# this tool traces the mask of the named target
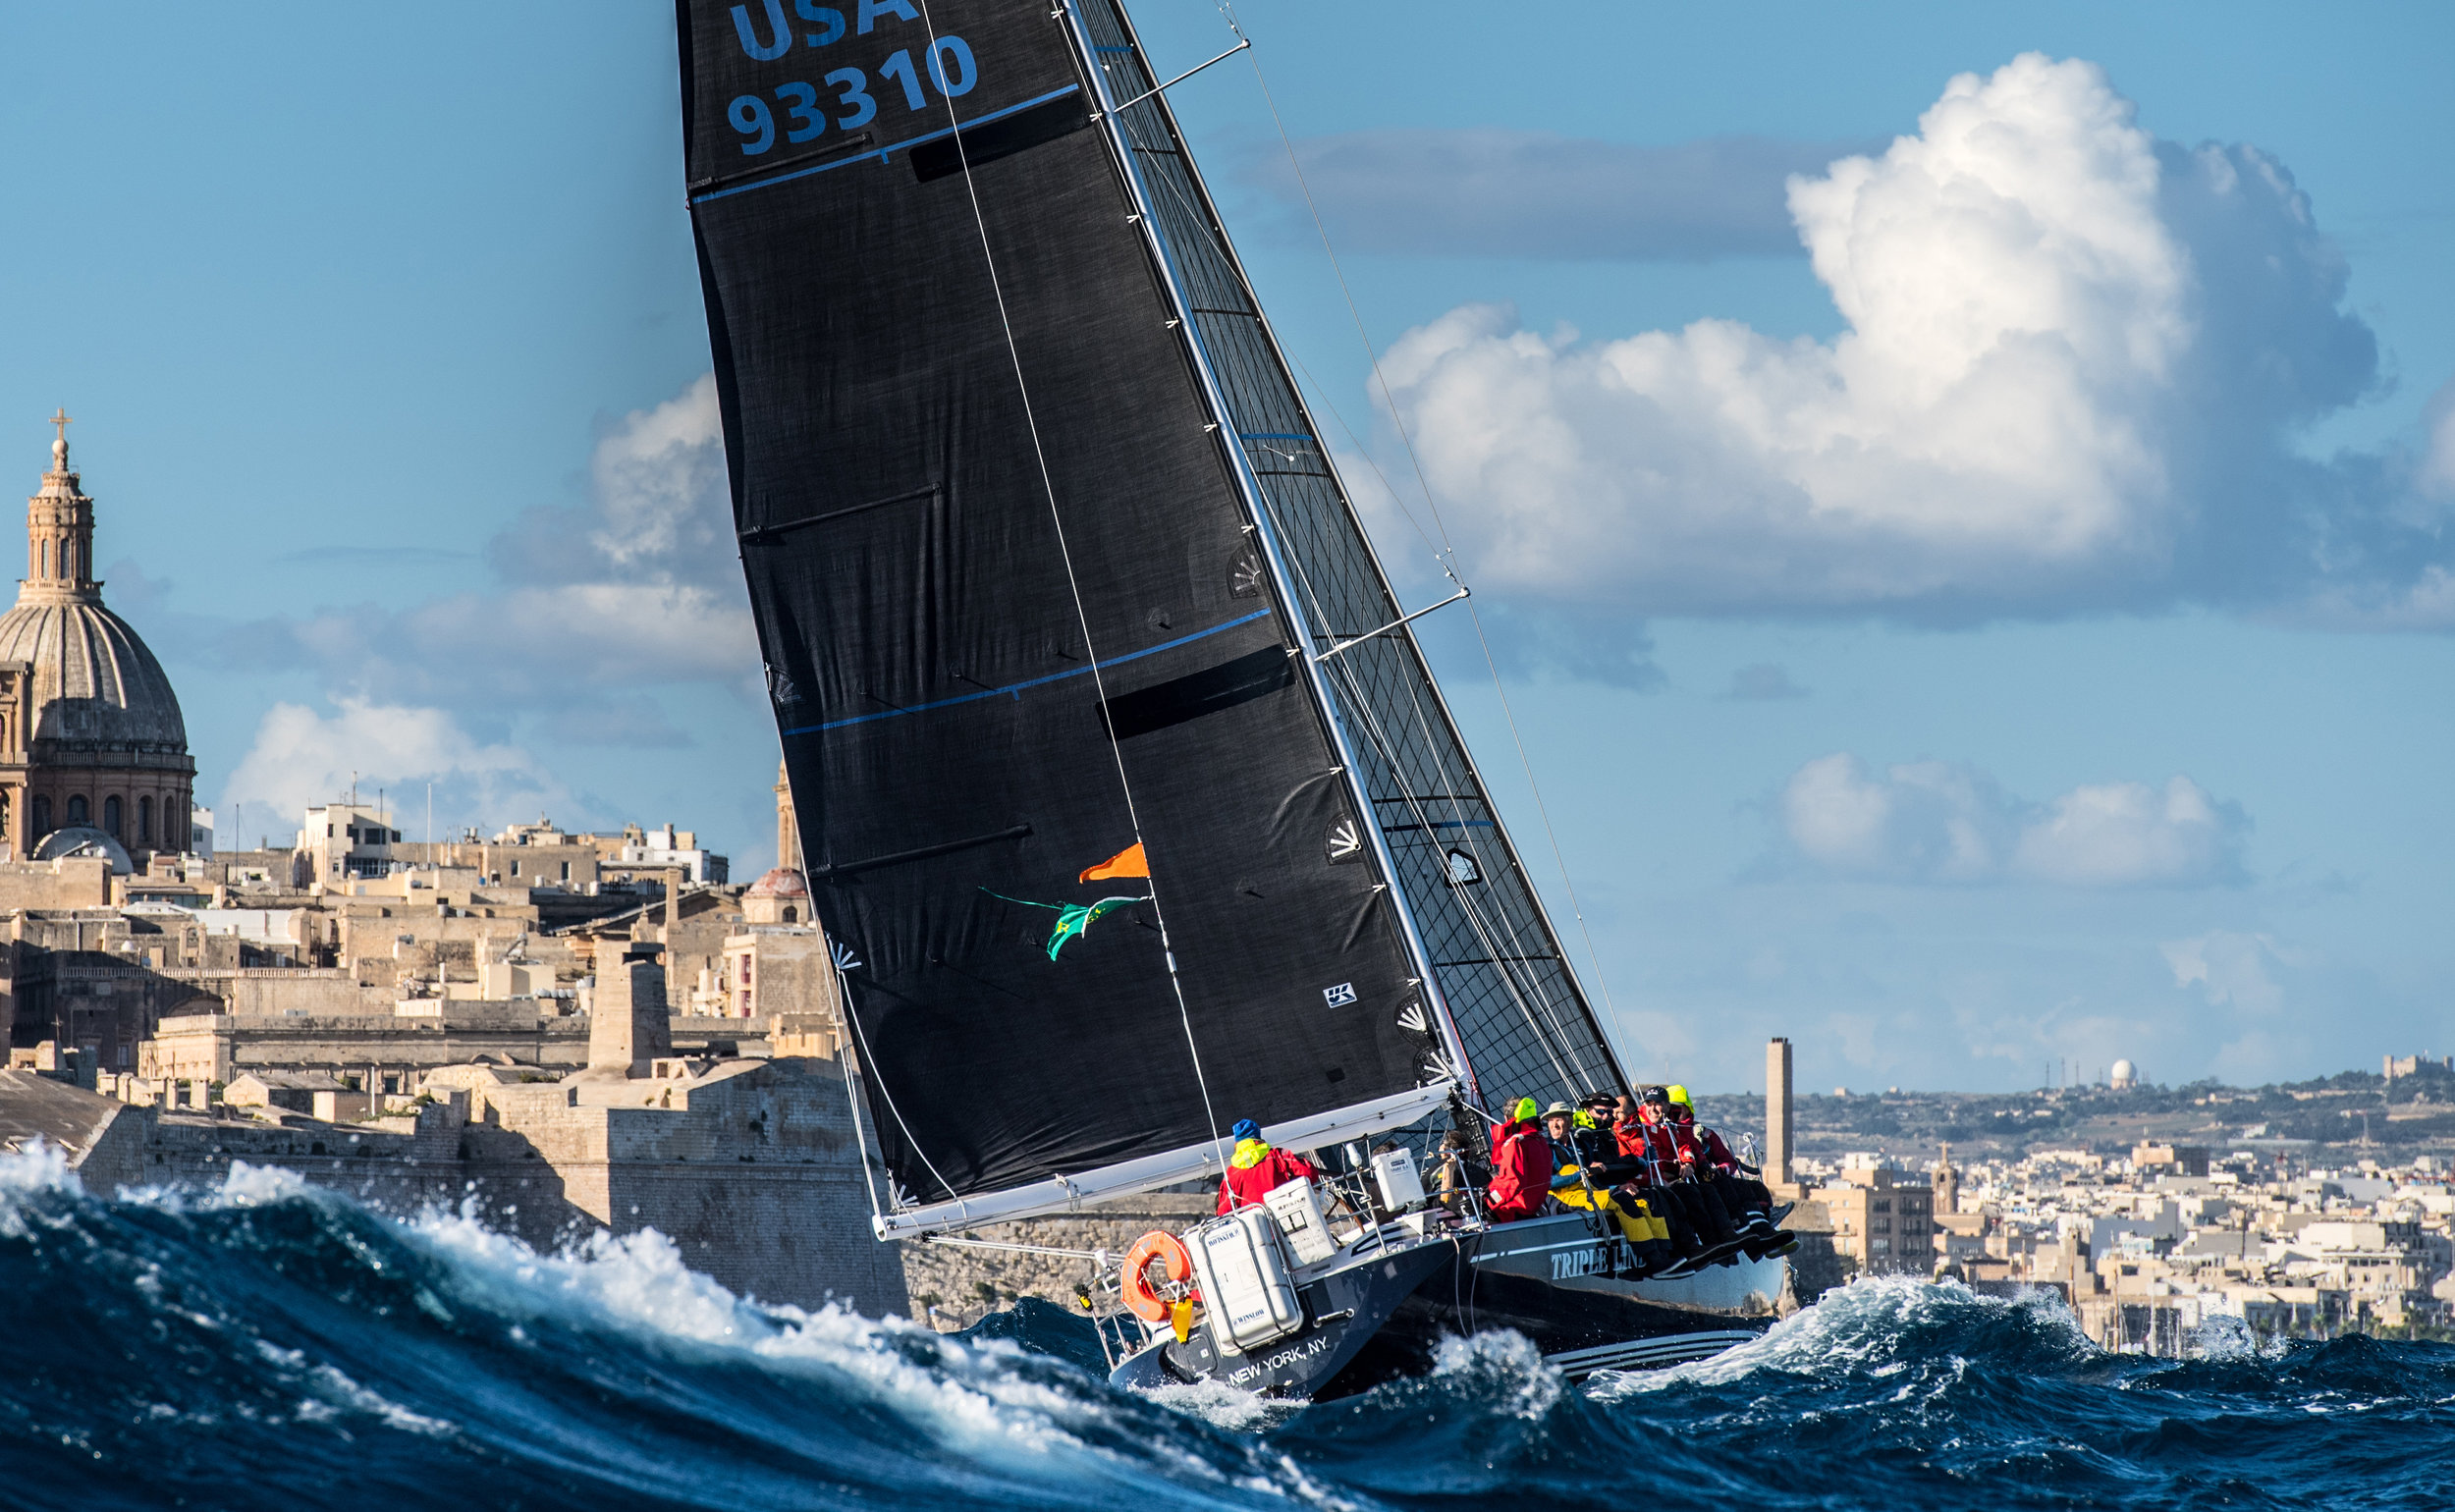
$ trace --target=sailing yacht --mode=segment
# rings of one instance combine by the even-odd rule
[[[1514,1327],[1571,1373],[1701,1358],[1755,1334],[1782,1286],[1782,1261],[1735,1253],[1680,1278],[1649,1277],[1608,1216],[1576,1212],[1506,1224],[1424,1201],[1418,1170],[1452,1128],[1483,1149],[1486,1109],[1628,1086],[1435,681],[1172,115],[1165,88],[1117,0],[679,0],[685,161],[740,550],[814,898],[840,973],[854,1078],[884,1171],[873,1223],[882,1241],[936,1238],[1222,1174],[1230,1123],[1252,1117],[1276,1146],[1322,1152],[1343,1218],[1282,1201],[1152,1245],[1171,1274],[1107,1277],[1166,1306],[1121,1344],[1120,1381],[1213,1378],[1266,1393],[1319,1398],[1424,1367],[1442,1334]]]

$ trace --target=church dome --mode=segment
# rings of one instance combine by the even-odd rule
[[[101,603],[101,582],[90,575],[94,501],[82,493],[78,474],[69,467],[64,435],[52,445],[52,466],[29,503],[27,570],[16,605],[0,618],[0,660],[31,664],[30,707],[37,712],[27,738],[36,764],[60,763],[76,752],[123,752],[185,759],[188,741],[178,701],[162,666],[132,627]]]
[[[752,897],[806,898],[809,894],[808,886],[799,871],[781,867],[770,870],[754,883],[745,895]]]
[[[0,661],[22,661],[32,665],[31,704],[41,712],[28,735],[40,761],[62,748],[102,747],[150,749],[173,755],[187,750],[184,721],[174,690],[160,664],[130,625],[98,602],[27,602],[23,600],[0,618]]]

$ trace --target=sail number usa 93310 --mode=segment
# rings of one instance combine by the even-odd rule
[[[979,75],[972,49],[961,36],[940,35],[923,47],[924,63],[916,65],[911,47],[900,47],[875,64],[876,85],[870,72],[856,66],[838,67],[819,76],[819,83],[793,80],[772,87],[769,97],[744,93],[730,101],[727,118],[742,138],[738,148],[745,157],[764,154],[778,142],[802,143],[821,137],[830,123],[849,132],[876,120],[881,106],[873,88],[893,99],[899,95],[908,113],[926,108],[931,87],[947,99],[969,93]],[[785,0],[762,0],[731,8],[735,31],[747,56],[762,63],[785,58],[797,44],[810,52],[830,48],[846,37],[871,35],[882,21],[920,22],[911,0],[856,0],[851,17],[842,9],[793,0],[789,20]]]

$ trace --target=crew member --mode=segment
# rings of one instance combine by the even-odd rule
[[[1262,1206],[1269,1192],[1292,1180],[1319,1180],[1322,1172],[1302,1157],[1275,1148],[1262,1140],[1260,1126],[1250,1118],[1237,1121],[1229,1133],[1235,1142],[1220,1191],[1215,1212],[1224,1215],[1243,1207]]]
[[[1550,1141],[1538,1123],[1537,1104],[1530,1096],[1518,1100],[1507,1122],[1496,1126],[1493,1132],[1494,1151],[1493,1177],[1487,1192],[1487,1215],[1494,1223],[1511,1222],[1540,1215],[1549,1200],[1551,1179],[1555,1168]]]
[[[1747,1238],[1771,1238],[1776,1231],[1772,1214],[1773,1202],[1769,1189],[1749,1175],[1718,1132],[1696,1122],[1692,1099],[1684,1085],[1665,1088],[1669,1128],[1680,1150],[1681,1159],[1697,1170],[1698,1177],[1715,1190]]]
[[[1590,1096],[1576,1109],[1557,1102],[1546,1110],[1545,1121],[1558,1165],[1552,1183],[1554,1197],[1567,1206],[1609,1214],[1617,1222],[1637,1264],[1648,1274],[1667,1268],[1675,1261],[1668,1228],[1633,1184],[1621,1185],[1617,1173],[1633,1175],[1641,1169],[1637,1161],[1622,1160],[1612,1139],[1609,1113],[1614,1099],[1601,1094]]]
[[[1667,1088],[1657,1085],[1644,1088],[1638,1100],[1638,1110],[1651,1168],[1670,1203],[1693,1229],[1702,1248],[1714,1248],[1736,1243],[1741,1237],[1718,1192],[1701,1180],[1692,1161],[1682,1161],[1679,1140],[1671,1125]]]
[[[1489,1173],[1470,1161],[1470,1148],[1465,1133],[1453,1127],[1445,1135],[1436,1155],[1434,1177],[1439,1200],[1446,1209],[1462,1215],[1466,1211],[1466,1189],[1486,1183]]]

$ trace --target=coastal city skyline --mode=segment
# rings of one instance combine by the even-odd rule
[[[1958,18],[1872,50],[1833,30],[1846,71],[1753,56],[1735,24],[1589,19],[1622,87],[1543,88],[1546,44],[1256,4],[1243,12],[1444,516],[1424,509],[1251,75],[1230,63],[1173,92],[1306,380],[1354,435],[1338,447],[1411,608],[1435,601],[1425,543],[1446,523],[1510,691],[1513,732],[1457,609],[1419,624],[1501,804],[1631,1064],[1737,1088],[1752,1065],[1718,1031],[1820,1033],[1845,1049],[1835,1082],[1981,1089],[2031,1086],[2048,1061],[2257,1082],[2432,1044],[2444,1010],[2442,750],[2449,666],[2426,538],[2446,506],[2455,324],[2432,291],[2450,221],[2425,194],[2446,125],[2407,25],[2356,19],[2293,57],[2245,21]],[[690,823],[756,875],[775,747],[731,542],[704,330],[677,184],[671,17],[654,7],[566,23],[573,49],[549,67],[462,45],[477,14],[442,12],[396,37],[166,20],[119,51],[136,104],[88,130],[47,74],[5,106],[30,146],[7,167],[17,200],[75,217],[79,239],[22,239],[0,257],[24,341],[0,399],[22,421],[0,463],[33,492],[56,406],[73,416],[108,597],[161,653],[187,703],[202,802],[249,844],[359,779],[416,833],[434,782],[438,829]],[[1928,266],[1913,230],[1883,243],[1836,187],[1907,213],[1969,121],[2017,108],[2064,133],[2063,180],[1993,181],[2011,203],[2102,192],[2132,250],[2081,278],[2051,256],[2020,264],[2076,351],[2108,333],[2161,331],[2157,352],[2070,370],[2066,482],[2097,513],[2006,515],[1952,546],[1914,519],[1825,537],[1740,511],[1696,526],[1683,501],[1842,487],[1833,476],[1702,453],[1658,495],[1617,495],[1598,374],[1652,362],[1693,389],[1713,333],[1793,354],[1785,383],[1842,385],[1825,423],[1870,447],[1926,445],[1846,353],[1936,363],[1845,271]],[[2283,391],[2189,390],[2232,430],[2111,423],[2162,404],[2156,372],[2209,375],[2214,329],[2264,343],[2294,376]],[[375,61],[342,93],[230,94],[195,60],[358,38]],[[1501,377],[1542,405],[1510,413],[1602,470],[1587,474],[1475,430]],[[1188,66],[1220,50],[1206,4],[1140,17],[1154,49]],[[25,56],[92,57],[105,43],[77,17],[12,19]],[[520,113],[591,125],[544,170],[500,144]],[[2314,492],[2260,502],[2194,459],[2231,452]],[[1885,486],[1942,509],[1991,462],[1949,459]],[[1484,72],[1483,48],[1514,61],[1465,115],[1417,81]],[[370,145],[304,130],[363,110],[426,124]],[[313,204],[264,186],[257,162],[305,152]],[[2285,284],[2225,284],[2252,247],[2288,257]],[[2122,163],[2158,165],[2163,199],[2122,198]],[[2317,509],[2326,572],[2281,519]],[[2041,567],[2025,544],[2061,528],[2080,544]],[[150,252],[163,225],[193,228],[171,264]],[[1526,794],[1512,736],[1524,736],[1546,803]],[[1573,909],[1545,837],[1547,814],[1578,890]],[[1386,475],[1413,517],[1372,496]],[[1991,390],[2017,410],[2046,390]],[[2348,98],[2330,69],[2375,81]]]

